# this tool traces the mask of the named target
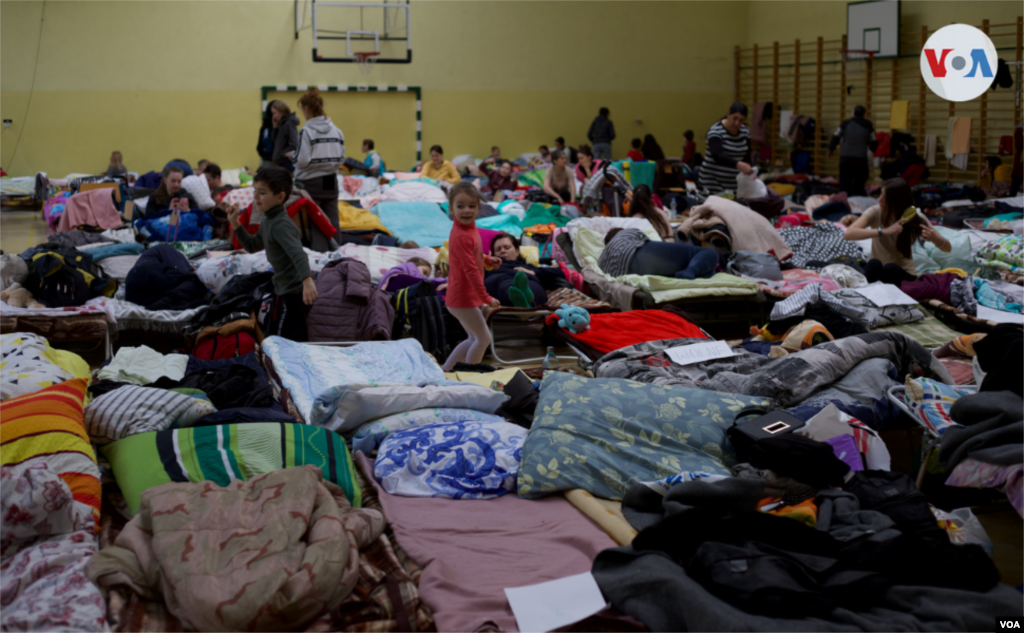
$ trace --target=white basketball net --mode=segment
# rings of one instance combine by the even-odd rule
[[[368,75],[372,69],[380,53],[369,52],[355,52],[354,54],[356,63],[363,75]]]
[[[870,55],[864,52],[851,50],[843,54],[846,61],[846,75],[850,78],[862,77],[865,73]]]

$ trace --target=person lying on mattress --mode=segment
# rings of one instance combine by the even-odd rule
[[[524,308],[544,305],[547,301],[546,291],[564,287],[571,287],[561,269],[549,267],[538,267],[527,263],[521,253],[519,239],[509,234],[501,234],[492,241],[491,252],[503,261],[497,269],[485,271],[484,284],[488,293],[499,300],[501,305]]]
[[[617,277],[628,274],[664,276],[685,279],[707,278],[714,274],[718,263],[718,254],[710,249],[679,243],[653,242],[639,229],[624,229],[614,228],[605,237],[605,247],[600,256],[598,264],[602,271],[613,277]]]
[[[379,289],[393,293],[424,280],[434,283],[438,294],[442,296],[447,284],[447,279],[443,277],[431,277],[432,268],[429,262],[421,258],[415,257],[384,272],[378,284]]]

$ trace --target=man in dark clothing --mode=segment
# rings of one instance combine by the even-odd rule
[[[872,123],[864,117],[866,110],[864,106],[856,105],[853,118],[843,121],[830,140],[827,156],[830,158],[837,145],[842,142],[839,167],[840,173],[840,189],[851,196],[866,196],[865,186],[869,173],[867,152],[876,150],[878,144]]]
[[[603,107],[599,109],[599,115],[595,118],[590,127],[587,134],[587,138],[591,141],[594,158],[611,160],[611,142],[615,139],[616,135],[613,122],[608,117],[610,113],[609,108]]]

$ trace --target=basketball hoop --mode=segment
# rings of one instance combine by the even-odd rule
[[[874,51],[856,49],[840,50],[840,52],[846,64],[846,74],[848,78],[854,78],[863,76],[869,61],[873,60],[875,53]]]
[[[368,75],[377,59],[380,53],[376,51],[358,51],[353,53],[356,63],[363,75]]]

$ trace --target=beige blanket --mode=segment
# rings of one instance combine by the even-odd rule
[[[191,629],[202,631],[266,631],[295,630],[337,606],[352,591],[359,574],[359,550],[379,538],[385,524],[383,515],[375,510],[351,508],[341,488],[323,480],[318,468],[307,466],[279,470],[222,488],[211,482],[165,484],[144,492],[139,512],[118,536],[114,545],[92,556],[85,572],[105,592],[122,585],[149,600],[164,600],[169,611]]]
[[[792,252],[769,221],[758,213],[736,202],[717,196],[710,196],[704,204],[691,209],[689,217],[681,225],[679,230],[685,234],[692,233],[702,240],[704,232],[719,224],[725,224],[729,229],[732,251],[749,251],[761,253],[772,253],[780,262],[791,256]]]

